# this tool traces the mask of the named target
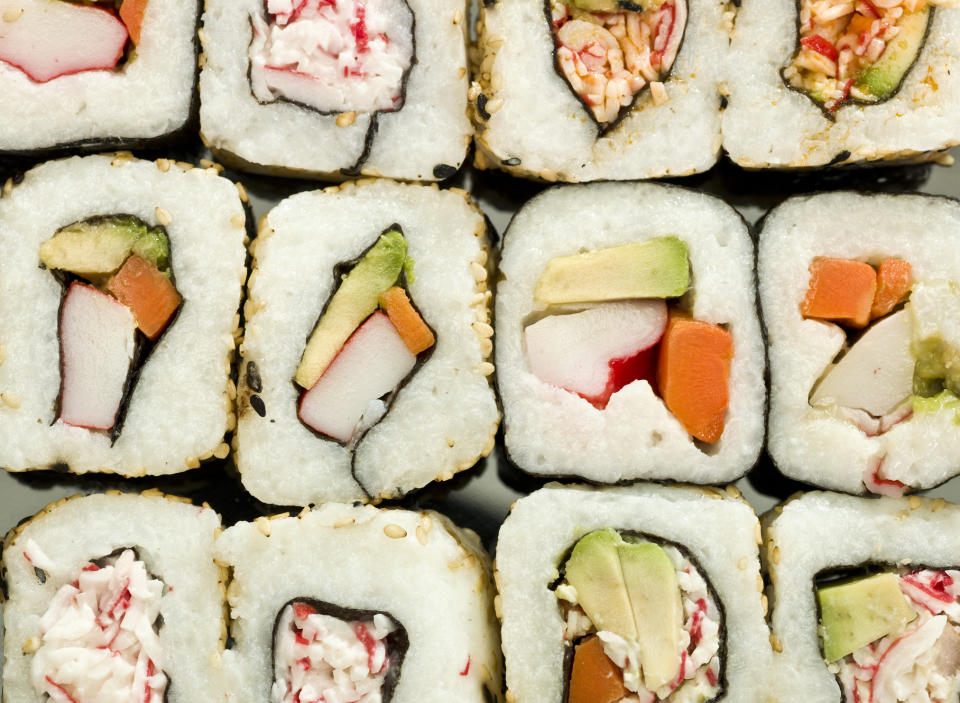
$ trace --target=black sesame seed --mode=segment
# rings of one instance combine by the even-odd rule
[[[43,584],[47,581],[47,575],[45,571],[37,567],[34,567],[34,571],[37,578],[40,583]]]
[[[265,405],[262,399],[257,395],[251,395],[250,400],[250,404],[256,413],[261,417],[265,417],[266,412],[265,409]]]
[[[478,95],[476,102],[478,113],[481,118],[485,120],[490,120],[490,114],[486,111],[485,107],[487,102],[487,98],[485,94],[482,93]]]
[[[249,388],[256,393],[260,393],[262,390],[262,380],[259,374],[258,368],[254,361],[248,361],[246,369],[246,383]]]
[[[447,164],[439,164],[434,167],[433,172],[434,177],[440,179],[446,179],[456,174],[458,168]]]

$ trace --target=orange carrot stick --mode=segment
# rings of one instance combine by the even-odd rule
[[[411,303],[404,290],[400,287],[394,286],[379,296],[379,303],[410,352],[415,355],[433,346],[435,342],[435,337],[433,333]]]
[[[591,636],[578,645],[575,650],[570,682],[568,703],[610,703],[620,700],[629,693],[623,685],[622,672],[604,653],[600,639],[596,636]]]
[[[658,364],[658,383],[660,394],[668,408],[691,435],[705,442],[713,443],[720,439],[724,428],[725,415],[729,401],[728,385],[733,349],[732,335],[720,326],[672,314],[666,332],[660,344]]]
[[[897,258],[888,258],[881,261],[877,269],[877,285],[876,292],[871,309],[871,318],[882,317],[888,313],[907,296],[913,282],[910,262]]]
[[[126,27],[132,41],[137,46],[140,42],[143,19],[148,0],[123,0],[119,10],[119,16],[121,20]]]
[[[166,326],[181,303],[181,297],[169,279],[148,261],[135,254],[129,257],[109,282],[106,288],[120,301],[131,309],[139,327],[148,338],[156,339]]]
[[[868,264],[853,260],[822,257],[814,260],[810,267],[811,278],[806,296],[801,304],[801,311],[804,317],[843,322],[856,327],[863,327],[868,323],[877,285],[876,271]]]

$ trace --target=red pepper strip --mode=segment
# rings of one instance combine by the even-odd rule
[[[95,564],[91,563],[82,568],[82,571],[87,572],[93,572],[97,571],[101,568]]]
[[[716,686],[718,680],[716,675],[713,670],[708,668],[706,672],[706,676],[708,683],[712,686]]]
[[[468,656],[465,666],[463,670],[459,672],[460,677],[461,676],[467,676],[469,672],[471,663],[471,659],[469,655]]]
[[[690,646],[695,648],[702,636],[701,627],[706,608],[706,600],[702,598],[696,601],[697,610],[691,615],[690,638]]]
[[[801,44],[806,47],[818,53],[835,62],[838,58],[838,53],[836,47],[830,42],[822,36],[818,34],[814,34],[801,39]]]
[[[295,640],[297,644],[304,645],[309,645],[310,641],[303,636],[300,630],[294,630],[295,636]]]
[[[301,620],[317,612],[314,608],[306,604],[300,603],[294,603],[293,607],[296,617]]]

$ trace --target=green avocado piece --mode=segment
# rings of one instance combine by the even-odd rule
[[[625,583],[618,550],[623,541],[617,532],[609,528],[589,533],[578,541],[565,565],[565,579],[576,589],[579,604],[598,630],[610,631],[626,639],[636,640],[637,634],[634,617]]]
[[[295,377],[295,382],[307,390],[314,385],[336,355],[359,325],[377,309],[380,295],[396,282],[407,260],[407,244],[402,232],[392,229],[383,234],[343,279],[340,285],[334,293],[311,335],[301,358]]]
[[[925,397],[935,396],[943,389],[949,390],[955,395],[960,395],[960,287],[950,281],[928,281],[914,286],[908,306],[912,322],[911,352],[915,359],[913,386],[914,395]]]
[[[953,419],[954,423],[960,425],[960,399],[953,393],[948,390],[943,390],[938,393],[929,397],[915,396],[911,397],[912,403],[912,407],[914,414],[949,412],[953,412]]]
[[[169,243],[166,235],[160,228],[152,228],[147,230],[134,242],[130,253],[136,254],[150,262],[160,270],[166,272],[169,268]]]
[[[915,619],[917,615],[900,590],[897,577],[891,573],[883,573],[822,587],[816,590],[820,609],[824,659],[828,662],[832,662],[854,652],[860,648],[883,637]]]
[[[581,303],[634,298],[669,298],[682,296],[689,286],[689,267],[686,242],[676,237],[670,236],[551,259],[537,282],[534,295],[536,301],[545,304]]]
[[[680,664],[680,639],[683,616],[682,602],[675,567],[662,547],[650,542],[621,544],[617,550],[627,591],[632,608],[640,645],[640,660],[645,686],[648,690],[654,691],[677,678]]]
[[[896,92],[907,72],[914,63],[923,45],[930,16],[930,6],[925,7],[912,13],[905,13],[898,22],[899,32],[893,40],[889,42],[881,57],[871,66],[862,71],[856,80],[857,87],[864,92],[868,92],[873,99],[879,101],[887,98]]]
[[[74,223],[57,231],[53,237],[41,244],[39,252],[41,261],[49,268],[68,271],[83,276],[91,276],[114,273],[132,252],[138,253],[162,270],[167,269],[169,248],[165,233],[159,228],[152,229],[139,219],[131,216],[105,216]]]

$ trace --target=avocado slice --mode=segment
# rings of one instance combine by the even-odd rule
[[[52,238],[42,243],[39,252],[41,261],[49,268],[68,271],[84,277],[109,274],[117,271],[131,253],[137,253],[165,273],[169,268],[169,245],[167,236],[161,228],[151,228],[138,218],[131,216],[105,216],[74,223],[58,230]]]
[[[682,296],[689,286],[689,267],[686,242],[676,237],[668,236],[602,249],[586,253],[554,258],[548,262],[536,285],[534,297],[537,302],[548,305],[555,304],[595,302],[630,298],[669,298]]]
[[[899,33],[888,44],[880,58],[871,66],[862,71],[856,80],[856,85],[861,91],[870,95],[872,100],[879,101],[887,98],[894,94],[899,87],[905,75],[915,61],[921,50],[926,36],[931,10],[928,5],[912,13],[905,13],[898,22]]]
[[[960,286],[950,281],[929,281],[914,285],[908,306],[912,322],[911,351],[916,361],[914,368],[913,390],[915,396],[933,396],[946,389],[960,396]]]
[[[816,590],[820,609],[824,659],[828,662],[832,662],[854,652],[860,648],[883,637],[915,619],[917,615],[900,590],[897,577],[891,573],[883,573],[822,587]]]
[[[391,228],[380,236],[376,242],[342,280],[341,284],[333,294],[311,335],[301,358],[295,377],[296,383],[307,389],[311,389],[351,335],[367,317],[377,310],[380,295],[395,284],[407,260],[407,243],[399,228]]]

